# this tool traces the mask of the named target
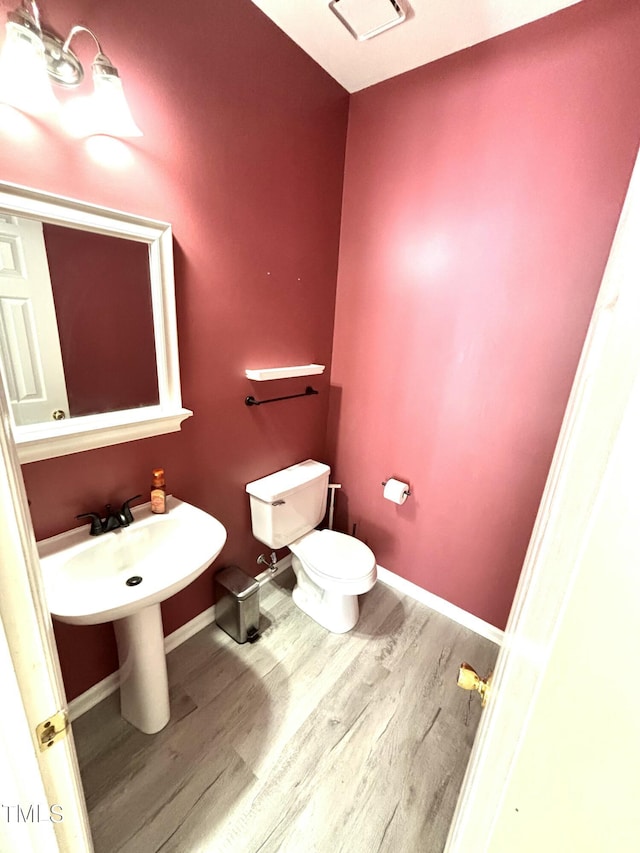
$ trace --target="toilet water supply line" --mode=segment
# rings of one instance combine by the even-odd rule
[[[280,571],[275,551],[272,551],[268,559],[263,553],[257,559],[257,563],[266,565],[267,569],[256,576],[258,583],[262,586],[270,580],[274,578]],[[328,524],[328,530],[333,530],[335,495],[335,490],[341,488],[341,484],[329,484],[328,488],[330,492]],[[286,567],[285,565],[282,570]]]
[[[333,530],[334,509],[335,495],[335,490],[341,488],[341,484],[329,484],[328,487],[331,493],[330,496],[330,502],[328,524],[328,529]]]

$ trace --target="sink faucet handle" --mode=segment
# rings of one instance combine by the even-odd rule
[[[103,527],[104,532],[109,532],[119,528],[123,525],[118,513],[117,513],[112,510],[111,504],[106,504],[105,509],[105,519]]]
[[[91,522],[90,535],[94,536],[99,535],[105,532],[102,520],[97,513],[90,512],[82,514],[76,516],[76,519],[91,518]]]
[[[129,504],[134,500],[135,500],[143,495],[139,494],[124,501],[122,505],[120,513],[127,525],[135,521]]]

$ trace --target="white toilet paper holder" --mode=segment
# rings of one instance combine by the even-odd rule
[[[411,491],[409,488],[404,490],[403,494],[407,496],[407,497],[411,495]],[[388,481],[387,479],[386,481],[382,481],[381,486],[385,487]],[[392,478],[387,478],[390,479],[394,479]]]

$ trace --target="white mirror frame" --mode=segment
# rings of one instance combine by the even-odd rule
[[[182,407],[178,352],[172,236],[170,224],[5,182],[0,182],[0,207],[14,215],[40,219],[47,222],[101,234],[130,239],[145,243],[149,246],[150,277],[159,398],[159,405],[78,417],[50,423],[19,426],[14,425],[13,432],[19,460],[23,463],[41,460],[180,430],[182,421],[194,413]]]

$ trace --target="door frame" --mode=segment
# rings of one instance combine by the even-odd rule
[[[610,466],[610,457],[625,418],[634,416],[629,404],[636,382],[640,381],[640,242],[640,158],[638,154],[569,399],[556,448],[495,669],[489,701],[480,721],[444,853],[466,853],[470,850],[489,850],[511,775],[527,732],[531,715],[550,660],[553,655],[556,636],[575,583]]]
[[[6,697],[10,704],[10,717],[15,723],[15,734],[4,738],[4,748],[15,789],[9,802],[20,806],[27,814],[30,804],[42,806],[35,824],[47,826],[49,833],[37,833],[36,846],[29,848],[29,840],[33,834],[34,812],[22,825],[24,833],[12,826],[12,834],[20,836],[20,846],[15,850],[53,851],[58,849],[67,853],[90,853],[93,849],[86,805],[72,731],[45,751],[40,751],[36,734],[36,726],[67,706],[51,616],[48,610],[27,497],[12,432],[9,404],[3,384],[0,382],[0,554],[0,620],[2,627],[0,638],[6,645],[15,676],[15,685],[20,695],[9,689]],[[47,810],[52,805],[61,806],[54,813],[62,815],[62,820],[48,821]],[[29,802],[19,802],[28,793]],[[0,658],[4,646],[0,642]],[[44,794],[45,803],[38,799]]]
[[[56,853],[59,849],[52,821],[41,822],[34,817],[49,816],[49,804],[32,744],[32,740],[27,723],[21,696],[3,625],[0,620],[0,671],[2,675],[2,702],[3,722],[0,728],[0,765],[2,769],[2,779],[0,783],[0,799],[2,806],[0,817],[0,851],[27,851],[31,853]]]

